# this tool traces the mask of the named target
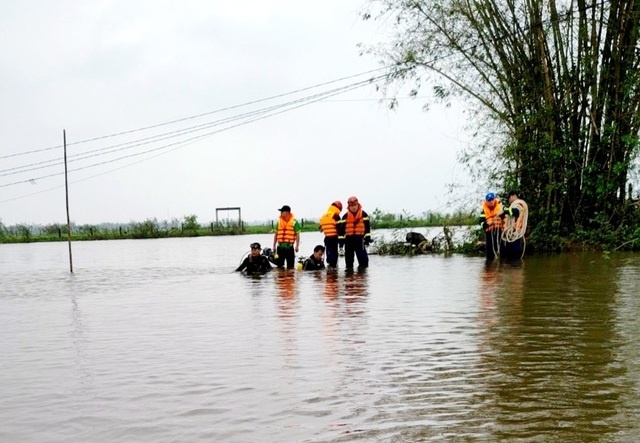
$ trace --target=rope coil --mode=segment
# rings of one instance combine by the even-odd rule
[[[511,203],[510,208],[514,209],[518,209],[520,215],[516,218],[512,217],[506,217],[504,230],[501,237],[502,241],[509,242],[513,242],[523,237],[526,232],[528,220],[528,206],[526,202],[520,199],[516,199]]]

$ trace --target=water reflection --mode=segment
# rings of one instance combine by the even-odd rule
[[[296,271],[288,269],[278,269],[274,272],[275,276],[275,281],[278,297],[278,304],[280,317],[282,318],[295,316],[298,302],[296,282]]]
[[[32,253],[20,254],[17,245],[0,246],[0,423],[0,441],[88,441],[100,434],[104,441],[504,441],[631,442],[640,439],[640,301],[636,284],[640,281],[640,256],[595,254],[529,257],[519,266],[485,265],[484,260],[459,256],[373,257],[372,266],[363,272],[332,271],[315,273],[281,270],[253,279],[229,272],[234,257],[210,251],[233,251],[246,247],[246,237],[130,242],[87,242],[77,245],[79,259],[89,257],[70,279],[65,266],[59,265],[59,245],[24,245]]]
[[[529,260],[526,267],[489,269],[483,273],[482,282],[487,288],[483,296],[483,304],[494,304],[491,321],[482,320],[489,352],[483,352],[484,367],[494,375],[485,377],[487,400],[495,409],[492,414],[496,419],[496,435],[502,438],[533,438],[541,433],[552,432],[560,426],[580,441],[592,440],[594,433],[605,435],[617,429],[610,421],[619,406],[620,387],[618,381],[625,371],[615,361],[620,342],[615,330],[616,319],[612,308],[615,297],[615,282],[607,262],[601,261],[591,263],[589,276],[577,271],[575,261],[565,256],[543,260]],[[558,274],[544,271],[549,265],[564,270]]]
[[[77,291],[70,290],[71,316],[71,326],[69,330],[70,338],[75,350],[74,359],[74,366],[77,371],[77,388],[78,394],[84,397],[88,396],[92,389],[93,385],[93,374],[88,365],[87,340],[85,328],[83,321],[79,303]],[[72,284],[75,277],[76,276],[69,276],[69,283]]]

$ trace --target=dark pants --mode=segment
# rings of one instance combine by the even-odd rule
[[[336,235],[331,237],[324,237],[324,243],[326,251],[326,257],[328,266],[333,267],[337,267],[338,257],[338,239]]]
[[[507,261],[517,261],[521,259],[523,254],[523,239],[521,238],[513,242],[502,242],[501,258]]]
[[[352,269],[354,262],[354,253],[357,258],[359,267],[362,268],[367,268],[369,262],[368,255],[364,246],[364,236],[347,236],[345,239],[345,264],[347,269]]]
[[[487,260],[491,260],[495,258],[497,253],[499,254],[500,249],[501,245],[501,236],[502,232],[501,229],[493,229],[493,230],[485,232],[485,240],[486,256]]]
[[[295,253],[293,245],[285,248],[277,245],[276,252],[278,255],[278,259],[275,260],[275,263],[278,268],[283,268],[286,259],[287,266],[285,266],[289,269],[293,269],[295,264]]]

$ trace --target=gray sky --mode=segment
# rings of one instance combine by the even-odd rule
[[[466,180],[455,156],[467,143],[460,109],[437,107],[423,113],[423,100],[402,100],[398,111],[390,111],[379,101],[381,94],[371,85],[330,97],[327,92],[375,76],[376,72],[273,99],[214,113],[219,110],[279,95],[379,68],[379,59],[359,55],[358,43],[370,44],[384,39],[386,30],[379,24],[359,20],[360,1],[328,0],[321,2],[287,0],[221,1],[0,1],[0,89],[0,219],[5,224],[66,222],[61,146],[63,128],[68,142],[71,220],[79,224],[139,221],[149,218],[168,220],[195,213],[202,224],[215,218],[215,207],[241,206],[245,221],[273,220],[280,205],[289,204],[298,218],[318,218],[332,201],[357,195],[365,209],[418,215],[426,211],[453,211],[446,184]],[[197,116],[201,117],[86,143],[77,142]],[[325,100],[298,107],[316,96]]]

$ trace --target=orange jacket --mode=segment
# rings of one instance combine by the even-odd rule
[[[490,207],[488,202],[484,200],[482,207],[484,222],[486,222],[488,226],[485,230],[488,232],[493,230],[502,228],[502,220],[499,215],[502,211],[502,205],[500,201],[496,198],[496,205],[492,208]]]
[[[332,205],[327,209],[327,211],[320,219],[320,229],[326,237],[333,237],[338,236],[337,222],[340,220],[340,210],[336,206]]]
[[[296,238],[295,225],[296,221],[294,216],[291,213],[287,222],[282,217],[279,217],[276,238],[278,243],[284,243],[293,244]]]

